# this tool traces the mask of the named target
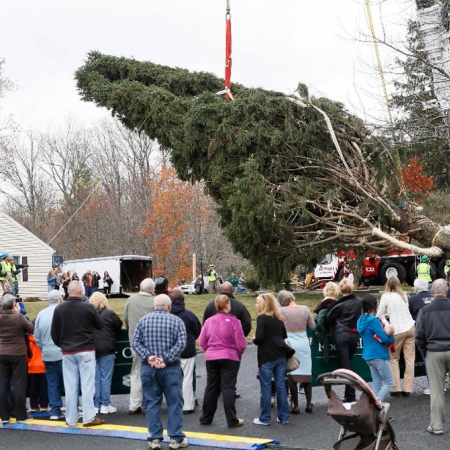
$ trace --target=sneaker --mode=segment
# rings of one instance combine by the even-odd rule
[[[108,414],[115,413],[117,412],[117,408],[116,408],[111,405],[106,406],[102,405],[100,408],[100,414]]]
[[[149,449],[156,450],[160,450],[161,448],[161,444],[160,446],[161,440],[157,439],[154,439],[150,441],[148,445],[149,447]]]
[[[260,420],[259,418],[255,418],[254,420],[253,418],[253,423],[257,425],[268,426],[271,424],[269,423],[265,423],[261,421]]]
[[[433,429],[430,425],[427,429],[428,432],[436,435],[441,435],[443,434],[443,430],[441,429]]]
[[[2,420],[2,425],[6,425],[9,424],[9,420]]]
[[[94,410],[95,408],[95,413],[96,415],[99,414],[99,408],[95,407]]]
[[[175,441],[177,440],[172,439],[170,440],[169,449],[173,449],[175,450],[180,448],[184,448],[188,447],[189,444],[187,439],[185,438],[180,442]]]
[[[27,419],[19,420],[17,420],[17,423],[27,423],[32,421],[33,420],[33,416],[29,415],[25,418]]]
[[[52,420],[60,420],[65,419],[65,415],[62,413],[58,415],[51,415],[49,419]]]
[[[91,421],[83,424],[83,427],[90,427],[97,426],[101,425],[105,423],[105,420],[100,419],[96,417]]]
[[[423,394],[426,395],[430,395],[430,388],[426,388],[423,390]]]
[[[284,425],[289,424],[289,420],[285,420],[281,421],[277,416],[277,422],[282,424]]]

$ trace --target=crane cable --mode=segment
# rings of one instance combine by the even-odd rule
[[[225,89],[217,93],[219,95],[225,94],[225,97],[231,100],[234,100],[234,97],[231,91],[231,80],[232,58],[232,40],[231,19],[230,4],[230,0],[226,0],[226,37],[225,60],[225,72],[224,85]]]
[[[378,48],[377,40],[376,38],[373,20],[371,12],[370,2],[369,0],[365,0],[366,7],[369,25],[372,37],[373,44],[376,58],[377,62],[377,66],[380,77],[386,105],[388,116],[389,121],[392,127],[393,124],[388,98],[385,80]]]
[[[388,96],[386,86],[383,70],[381,62],[375,30],[372,16],[370,4],[370,0],[365,0],[367,15],[373,43],[377,64],[379,74],[381,81],[383,92],[387,110],[388,118],[391,128],[393,128],[393,122],[389,104]],[[395,153],[397,161],[398,167],[398,173],[400,184],[401,191],[404,192],[404,183],[403,176],[400,165],[400,159],[397,147],[395,149]]]

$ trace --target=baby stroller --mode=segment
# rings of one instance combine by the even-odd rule
[[[342,426],[337,442],[333,445],[333,450],[339,450],[344,442],[354,438],[360,438],[353,450],[379,450],[398,449],[395,443],[395,434],[389,419],[390,404],[380,402],[366,382],[354,372],[346,369],[339,369],[332,372],[319,375],[317,381],[324,386],[328,399],[328,414]],[[338,394],[332,389],[333,385],[349,385],[362,392],[358,401],[351,403],[343,403]]]

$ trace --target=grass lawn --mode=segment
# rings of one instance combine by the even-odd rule
[[[203,312],[205,307],[209,301],[216,297],[212,294],[206,294],[202,295],[189,295],[185,296],[186,308],[194,313],[202,323]],[[252,330],[250,334],[254,334],[256,327],[256,319],[257,313],[255,307],[256,294],[240,294],[235,297],[244,304],[250,312],[252,319]],[[322,297],[321,292],[315,293],[295,294],[297,304],[308,306],[311,310]],[[48,301],[41,301],[39,302],[25,302],[25,306],[27,310],[27,315],[31,320],[35,318],[39,311],[48,306]],[[116,313],[123,321],[123,311],[127,298],[112,298],[108,300],[108,307],[116,312]]]

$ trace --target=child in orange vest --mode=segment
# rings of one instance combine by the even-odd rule
[[[40,350],[35,341],[33,334],[29,334],[27,337],[29,344],[29,348],[31,352],[31,359],[27,355],[28,371],[28,387],[30,399],[30,410],[33,411],[48,410],[49,400],[47,390],[47,381],[44,362],[43,364],[41,349]]]

